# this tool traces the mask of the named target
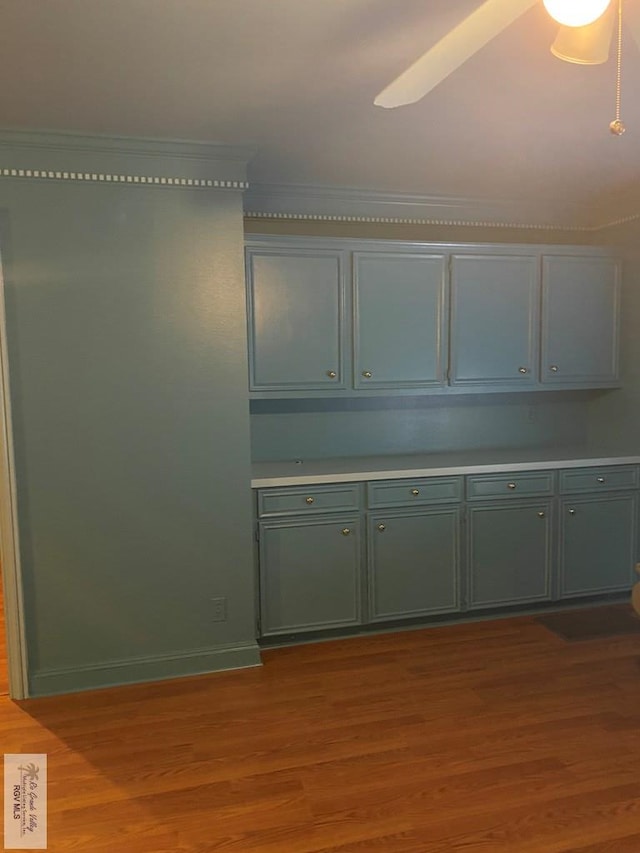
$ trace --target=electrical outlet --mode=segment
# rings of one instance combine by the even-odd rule
[[[212,607],[212,621],[219,622],[227,621],[227,601],[226,597],[215,597],[211,599]]]

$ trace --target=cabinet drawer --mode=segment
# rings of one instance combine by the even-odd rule
[[[356,484],[299,487],[266,489],[258,491],[258,513],[260,517],[299,513],[309,514],[347,510],[357,510],[359,506],[360,487]]]
[[[639,484],[638,467],[633,465],[619,466],[579,469],[569,469],[560,471],[560,492],[564,494],[583,492],[606,491],[638,488]]]
[[[462,500],[462,477],[435,477],[412,480],[394,480],[369,483],[367,489],[369,507],[386,507],[420,505],[424,504],[457,501]]]
[[[467,481],[467,499],[470,500],[507,498],[529,496],[546,496],[553,495],[555,482],[554,471],[542,471],[495,475],[486,475],[468,476]]]

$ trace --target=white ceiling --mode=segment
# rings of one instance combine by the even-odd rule
[[[374,96],[478,4],[475,0],[0,0],[0,122],[4,127],[213,141],[258,146],[248,177],[256,183],[335,186],[415,194],[541,200],[571,201],[609,214],[640,202],[640,52],[627,32],[624,43],[622,117],[628,128],[624,137],[613,137],[607,128],[615,113],[615,56],[604,66],[584,67],[561,62],[548,52],[556,30],[540,2],[418,103],[390,111],[373,105]]]

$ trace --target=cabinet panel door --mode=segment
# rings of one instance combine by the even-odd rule
[[[326,251],[270,252],[251,250],[247,254],[250,367],[250,387],[254,390],[279,390],[344,388],[343,338],[344,288],[341,253]]]
[[[615,382],[618,374],[619,264],[615,259],[571,256],[548,256],[543,259],[541,381],[552,384],[587,384]]]
[[[315,630],[359,624],[361,611],[360,590],[360,522],[357,516],[336,516],[305,520],[286,520],[260,523],[260,580],[261,626],[263,635]]]
[[[497,384],[506,387],[528,387],[536,384],[538,305],[538,263],[535,256],[453,256],[452,261],[451,286],[451,350],[450,381],[452,385]]]
[[[378,513],[369,517],[369,542],[370,546],[369,577],[370,617],[373,622],[433,613],[459,610],[459,534],[460,516],[458,508],[447,507],[401,516]]]
[[[635,579],[634,573],[637,508],[637,496],[633,494],[566,498],[561,501],[560,560],[560,597],[569,597],[599,593],[630,590]]]
[[[356,387],[412,387],[440,385],[444,384],[446,347],[445,332],[445,256],[428,256],[354,253],[354,324],[355,346],[354,383]]]
[[[469,507],[469,608],[479,608],[545,600],[551,597],[550,575],[552,522],[552,501],[545,501],[477,505]]]

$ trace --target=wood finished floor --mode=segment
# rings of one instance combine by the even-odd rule
[[[263,668],[16,703],[0,696],[0,734],[4,752],[43,752],[49,755],[49,850],[122,853],[441,853],[452,851],[498,853],[638,853],[640,849],[640,639],[635,635],[568,644],[528,617],[278,649],[265,652]]]

